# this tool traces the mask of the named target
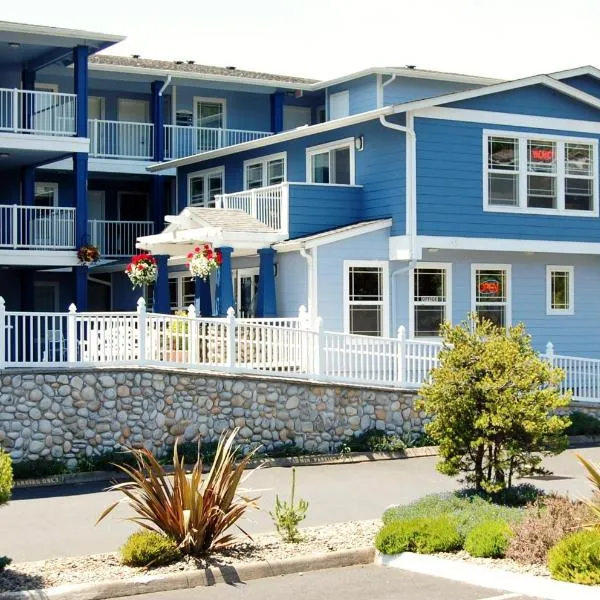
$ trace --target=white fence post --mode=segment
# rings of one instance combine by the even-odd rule
[[[0,295],[0,370],[5,368],[7,361],[6,354],[7,338],[6,311],[5,302],[4,298]]]
[[[190,304],[188,311],[188,324],[187,341],[186,339],[189,354],[188,361],[190,364],[194,364],[198,362],[198,352],[197,348],[198,338],[198,323],[196,319],[196,310],[194,305]]]
[[[76,317],[77,309],[73,302],[69,307],[69,313],[67,317],[67,362],[71,364],[77,362],[77,338]]]
[[[545,352],[547,360],[549,361],[551,365],[553,365],[554,349],[553,343],[549,341],[546,345],[546,352]]]
[[[18,220],[19,218],[18,209],[18,205],[14,203],[12,210],[12,245],[13,249],[16,249],[19,243],[19,234],[18,236],[19,228],[19,224]],[[28,243],[25,240],[24,243]]]
[[[143,297],[140,297],[137,303],[138,323],[139,347],[139,363],[143,365],[146,361],[146,341],[147,319],[146,303]]]
[[[315,330],[313,354],[314,354],[313,373],[315,375],[320,375],[324,374],[325,368],[325,354],[323,328],[323,321],[321,317],[316,318],[316,326]]]
[[[232,306],[227,311],[226,324],[227,322],[227,367],[235,367],[236,361],[236,324],[235,311]]]
[[[400,326],[397,331],[398,345],[398,354],[397,375],[399,384],[404,384],[406,379],[406,330],[404,326]]]

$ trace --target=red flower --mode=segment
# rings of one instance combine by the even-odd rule
[[[194,252],[198,253],[199,251],[200,253],[200,246],[199,248],[198,246],[194,248]]]

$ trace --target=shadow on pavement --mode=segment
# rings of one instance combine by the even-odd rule
[[[91,494],[106,491],[111,483],[104,481],[99,482],[64,484],[56,485],[29,487],[31,488],[17,488],[13,490],[11,502],[22,500],[50,498],[51,497],[59,497]]]

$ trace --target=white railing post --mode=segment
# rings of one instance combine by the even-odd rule
[[[186,340],[189,353],[188,361],[190,364],[194,364],[198,362],[198,353],[197,349],[198,337],[198,323],[196,319],[196,310],[194,305],[190,304],[188,311],[188,334],[187,332],[188,339]]]
[[[553,366],[554,348],[553,343],[549,341],[546,345],[546,350],[545,354],[548,361]]]
[[[251,200],[250,213],[252,217],[257,218],[258,213],[257,202],[257,194],[255,189],[251,189]]]
[[[397,371],[398,384],[404,384],[406,377],[406,331],[404,326],[399,326],[397,333],[398,342]]]
[[[7,335],[6,314],[6,309],[4,297],[0,296],[0,370],[5,369],[7,361],[6,358]]]
[[[139,352],[139,357],[138,359],[140,364],[144,364],[146,361],[146,342],[147,320],[146,304],[144,298],[140,297],[137,303],[138,323],[138,332],[139,338],[138,342]]]
[[[18,233],[19,229],[18,225],[18,205],[14,204],[12,207],[12,246],[15,250],[18,246]]]
[[[287,233],[289,230],[289,183],[285,182],[282,186],[280,205],[280,220],[279,227],[280,231]]]
[[[19,96],[18,89],[14,87],[13,91],[12,114],[12,127],[15,132],[17,132],[19,128],[18,126],[19,118],[20,107],[19,102]]]
[[[73,364],[77,362],[77,336],[76,317],[77,309],[73,302],[68,309],[69,313],[67,317],[67,363]]]
[[[232,306],[227,311],[226,323],[227,325],[227,367],[235,367],[236,361],[236,324],[235,311]]]
[[[315,337],[315,344],[313,352],[314,356],[313,375],[320,375],[324,374],[325,368],[325,357],[324,338],[323,321],[321,317],[316,318]]]
[[[92,155],[95,156],[98,154],[99,139],[98,138],[98,131],[99,127],[97,118],[93,120],[92,134],[93,142],[91,152]]]

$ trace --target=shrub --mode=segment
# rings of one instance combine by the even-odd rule
[[[600,435],[600,420],[589,414],[578,411],[574,411],[569,416],[571,423],[566,430],[566,433],[571,436],[582,435]]]
[[[5,556],[0,556],[0,573],[9,565],[12,563],[12,559],[9,558]]]
[[[453,494],[439,494],[426,496],[408,505],[392,507],[384,512],[382,519],[385,524],[395,521],[400,521],[418,518],[425,518],[431,515],[446,516],[452,519],[456,524],[460,534],[464,537],[475,527],[486,521],[503,521],[511,525],[518,523],[523,518],[524,512],[521,508],[502,506],[475,495]]]
[[[511,486],[514,478],[543,471],[540,467],[543,454],[555,454],[566,448],[567,440],[564,430],[569,425],[569,419],[555,414],[556,410],[569,405],[570,396],[561,394],[558,387],[565,373],[540,358],[521,324],[506,331],[472,313],[467,321],[453,328],[448,322],[442,325],[443,346],[439,354],[440,364],[431,372],[431,380],[421,387],[418,408],[433,416],[433,421],[425,426],[426,433],[438,444],[440,460],[437,466],[439,471],[451,476],[462,474],[466,482],[474,485],[477,491],[497,492]]]
[[[404,450],[407,446],[405,442],[399,435],[378,430],[372,429],[354,436],[347,441],[347,445],[351,451],[364,452],[392,452]]]
[[[438,552],[451,552],[461,548],[463,539],[452,519],[445,516],[433,518],[420,518],[401,521],[394,521],[383,526],[376,536],[375,545],[378,550],[384,554],[394,554],[409,551],[426,554]]]
[[[107,451],[100,454],[93,454],[89,457],[83,453],[77,456],[77,460],[76,471],[81,472],[106,471],[113,471],[118,470],[118,465],[123,464],[131,466],[135,466],[135,457],[127,450],[125,449],[120,451],[116,450]]]
[[[529,483],[523,483],[493,493],[479,492],[471,488],[465,489],[457,492],[457,495],[465,497],[480,497],[492,503],[509,507],[523,507],[534,502],[544,496],[544,491]]]
[[[181,553],[173,540],[157,532],[145,530],[132,533],[120,550],[121,558],[123,564],[134,567],[144,567],[165,565],[176,561],[181,557]]]
[[[506,553],[506,556],[519,562],[542,564],[546,563],[548,551],[564,536],[583,526],[590,518],[589,509],[581,502],[573,502],[566,497],[548,496],[530,507],[526,512],[524,519],[513,527],[513,535]]]
[[[41,477],[48,477],[66,473],[68,470],[64,462],[53,459],[35,459],[37,460],[23,461],[13,464],[13,474],[15,479],[25,479]]]
[[[256,506],[256,498],[250,498],[239,495],[238,487],[244,472],[254,453],[249,453],[236,464],[237,450],[233,445],[238,429],[222,435],[218,443],[214,460],[207,475],[203,475],[201,458],[195,463],[190,474],[186,473],[184,458],[179,458],[176,444],[174,451],[172,474],[168,474],[155,457],[147,449],[131,449],[136,461],[136,466],[119,465],[119,469],[129,476],[130,481],[112,486],[111,490],[121,491],[125,497],[109,506],[100,516],[97,522],[101,521],[118,505],[124,503],[134,510],[135,516],[128,519],[147,529],[160,532],[175,541],[184,554],[200,554],[222,549],[236,542],[234,535],[227,532],[245,513],[248,508]]]
[[[271,512],[270,515],[274,522],[278,532],[285,541],[296,543],[300,541],[301,539],[298,529],[298,524],[305,519],[306,513],[308,509],[308,504],[305,500],[301,499],[295,505],[295,485],[296,469],[292,468],[292,475],[291,498],[289,505],[287,501],[280,501],[279,497],[277,494],[274,512]]]
[[[586,530],[574,533],[564,538],[548,552],[548,567],[553,578],[569,582],[590,585],[600,585],[600,530]]]
[[[507,523],[503,521],[486,521],[471,529],[465,540],[464,548],[471,556],[487,558],[500,558],[504,557],[511,537],[511,530]]]
[[[10,499],[13,485],[13,475],[12,460],[9,454],[6,453],[0,448],[0,505],[4,504]]]
[[[578,460],[580,461],[587,471],[587,477],[593,489],[594,495],[592,500],[587,501],[587,504],[597,524],[600,524],[600,465],[597,465],[586,459],[581,455],[577,455]]]
[[[217,450],[218,442],[214,441],[200,442],[185,442],[177,444],[177,453],[180,459],[183,459],[186,464],[192,465],[196,463],[199,457],[204,462],[209,463],[214,460]],[[167,447],[161,461],[167,463],[172,463],[174,456],[175,447]]]

